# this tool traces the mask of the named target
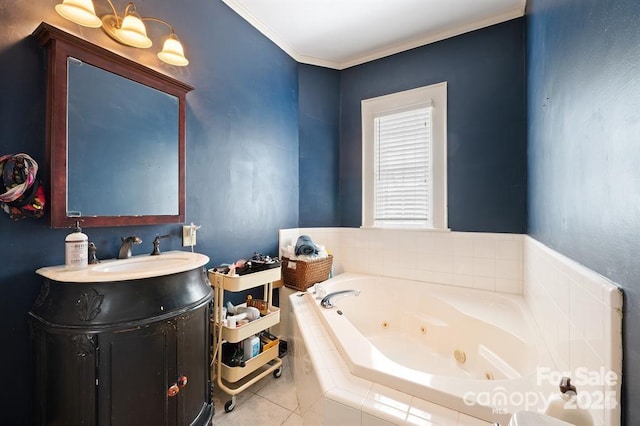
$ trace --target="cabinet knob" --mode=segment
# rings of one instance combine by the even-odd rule
[[[182,375],[178,378],[177,383],[178,387],[180,387],[181,388],[186,386],[188,381],[188,379],[186,375]]]
[[[167,393],[168,397],[172,397],[178,394],[180,389],[178,385],[177,384],[173,384],[168,388]]]

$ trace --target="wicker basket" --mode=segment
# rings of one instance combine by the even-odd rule
[[[282,257],[282,273],[285,286],[301,291],[306,291],[306,289],[316,283],[324,281],[328,279],[331,270],[333,257],[330,255],[326,258],[313,261],[292,260],[286,257]]]

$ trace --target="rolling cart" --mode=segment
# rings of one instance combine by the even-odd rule
[[[214,289],[214,304],[212,325],[213,337],[213,362],[211,368],[211,381],[217,383],[219,388],[231,396],[231,400],[227,401],[224,407],[226,412],[231,412],[235,407],[236,395],[245,390],[254,383],[271,374],[278,379],[282,373],[282,361],[279,357],[279,348],[278,344],[270,346],[257,355],[246,361],[244,366],[229,366],[222,361],[222,343],[238,343],[279,323],[280,319],[280,310],[272,305],[273,282],[279,280],[282,275],[279,267],[239,276],[229,276],[212,270],[208,271],[209,279]],[[261,286],[264,286],[264,293],[267,309],[260,318],[238,327],[230,328],[223,324],[224,291],[238,292]]]

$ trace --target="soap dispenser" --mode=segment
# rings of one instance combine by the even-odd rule
[[[568,377],[562,377],[559,387],[560,389],[560,395],[554,395],[550,400],[545,410],[545,414],[578,426],[593,426],[594,424],[592,415],[586,408],[578,406],[577,391],[575,386],[571,384],[571,379]]]
[[[82,233],[79,225],[79,221],[76,221],[75,226],[72,233],[67,236],[65,240],[65,268],[69,270],[86,268],[88,265],[88,238],[86,234]]]

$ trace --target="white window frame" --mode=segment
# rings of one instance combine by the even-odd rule
[[[446,168],[447,150],[447,82],[441,82],[436,84],[364,100],[361,102],[363,143],[362,162],[362,227],[381,228],[436,229],[447,230],[447,172]],[[375,218],[375,117],[432,104],[432,132],[431,179],[432,185],[430,223],[425,225],[376,223]]]

